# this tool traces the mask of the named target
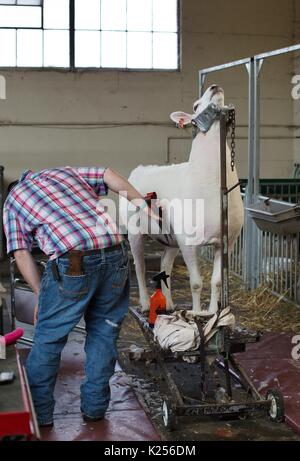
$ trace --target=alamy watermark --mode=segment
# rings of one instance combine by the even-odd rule
[[[6,78],[4,76],[0,75],[0,100],[6,100]]]
[[[299,360],[300,358],[300,335],[297,335],[292,338],[292,344],[293,346],[291,354],[294,361],[295,360]]]
[[[293,86],[291,94],[293,99],[295,100],[299,100],[300,98],[300,75],[294,75],[291,82]]]
[[[146,208],[141,209],[126,199],[126,193],[124,190],[120,198],[118,210],[115,202],[109,198],[103,198],[98,202],[97,209],[97,231],[100,233],[106,233],[107,225],[111,233],[132,234],[130,235],[146,234],[157,237],[161,240],[168,242],[178,237],[184,241],[185,245],[196,246],[204,242],[204,199],[182,199],[176,198],[171,200],[163,199],[157,203],[157,200],[151,200]]]

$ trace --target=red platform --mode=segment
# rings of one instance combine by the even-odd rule
[[[247,352],[242,354],[235,354],[238,360],[252,380],[258,391],[264,396],[269,388],[279,388],[284,397],[286,422],[296,432],[300,434],[300,360],[293,360],[292,355],[292,350],[295,345],[291,343],[295,334],[277,333],[279,334],[269,333],[265,333],[259,343],[248,346]]]

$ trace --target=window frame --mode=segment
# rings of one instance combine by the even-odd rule
[[[182,0],[176,0],[177,4],[177,66],[175,69],[155,68],[139,68],[117,67],[83,67],[75,66],[75,33],[77,29],[75,27],[75,0],[69,0],[69,29],[65,29],[69,32],[69,65],[66,67],[27,66],[23,67],[19,66],[0,66],[1,71],[10,70],[25,70],[46,71],[84,72],[105,72],[109,71],[128,72],[153,72],[155,73],[160,72],[173,73],[180,72],[182,67],[181,56],[181,15],[182,7],[181,9]],[[0,30],[15,30],[17,35],[17,30],[39,30],[43,31],[49,29],[44,29],[44,0],[41,0],[41,5],[36,7],[41,8],[41,27],[0,27]],[[31,5],[21,5],[24,7],[28,7]],[[129,33],[126,29],[125,34]],[[15,5],[6,5],[9,6],[17,6]],[[17,61],[17,53],[16,55],[16,63]],[[44,61],[44,54],[43,56],[43,63]],[[17,46],[16,48],[16,54],[17,52]]]

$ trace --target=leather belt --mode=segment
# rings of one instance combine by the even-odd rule
[[[113,251],[123,248],[123,243],[118,244],[113,246],[107,247],[101,249],[83,250],[84,251],[78,250],[72,250],[64,254],[62,257],[67,257],[69,260],[69,267],[65,275],[74,276],[79,276],[84,274],[83,269],[83,257],[90,255],[107,253]],[[56,280],[59,280],[59,276],[58,278],[55,277]]]
[[[63,256],[68,255],[73,253],[80,254],[81,256],[97,254],[105,253],[121,249],[122,248],[122,244],[120,242],[119,244],[108,247],[103,248],[101,249],[83,250],[84,251],[78,250],[72,250],[64,254]]]

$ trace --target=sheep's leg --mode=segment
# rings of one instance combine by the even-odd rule
[[[218,311],[218,303],[220,299],[221,285],[221,251],[220,247],[215,247],[215,254],[214,258],[213,271],[211,279],[211,298],[208,313],[213,315],[214,314]]]
[[[207,315],[207,311],[201,310],[200,298],[203,284],[202,279],[200,272],[198,263],[197,250],[197,246],[187,246],[183,244],[180,247],[183,257],[189,272],[190,280],[190,284],[192,296],[193,312],[198,315]]]
[[[133,235],[128,233],[128,238],[130,243],[131,251],[133,256],[138,284],[140,301],[142,308],[143,313],[144,312],[150,309],[150,301],[148,292],[146,284],[145,273],[144,245],[144,238],[142,234]]]
[[[215,314],[218,310],[218,304],[220,300],[221,290],[221,247],[215,247],[215,252],[213,270],[211,281],[211,299],[209,309],[209,314]],[[228,257],[230,261],[230,257],[233,247],[233,243],[229,241],[228,252]]]
[[[168,284],[168,288],[166,287],[164,283],[162,283],[162,291],[166,298],[167,310],[171,310],[174,309],[174,304],[172,299],[171,290],[171,275],[174,262],[174,261],[176,257],[179,252],[179,248],[166,248],[163,253],[162,255],[161,262],[161,271],[165,271],[168,276],[169,274],[170,278],[166,280]]]

